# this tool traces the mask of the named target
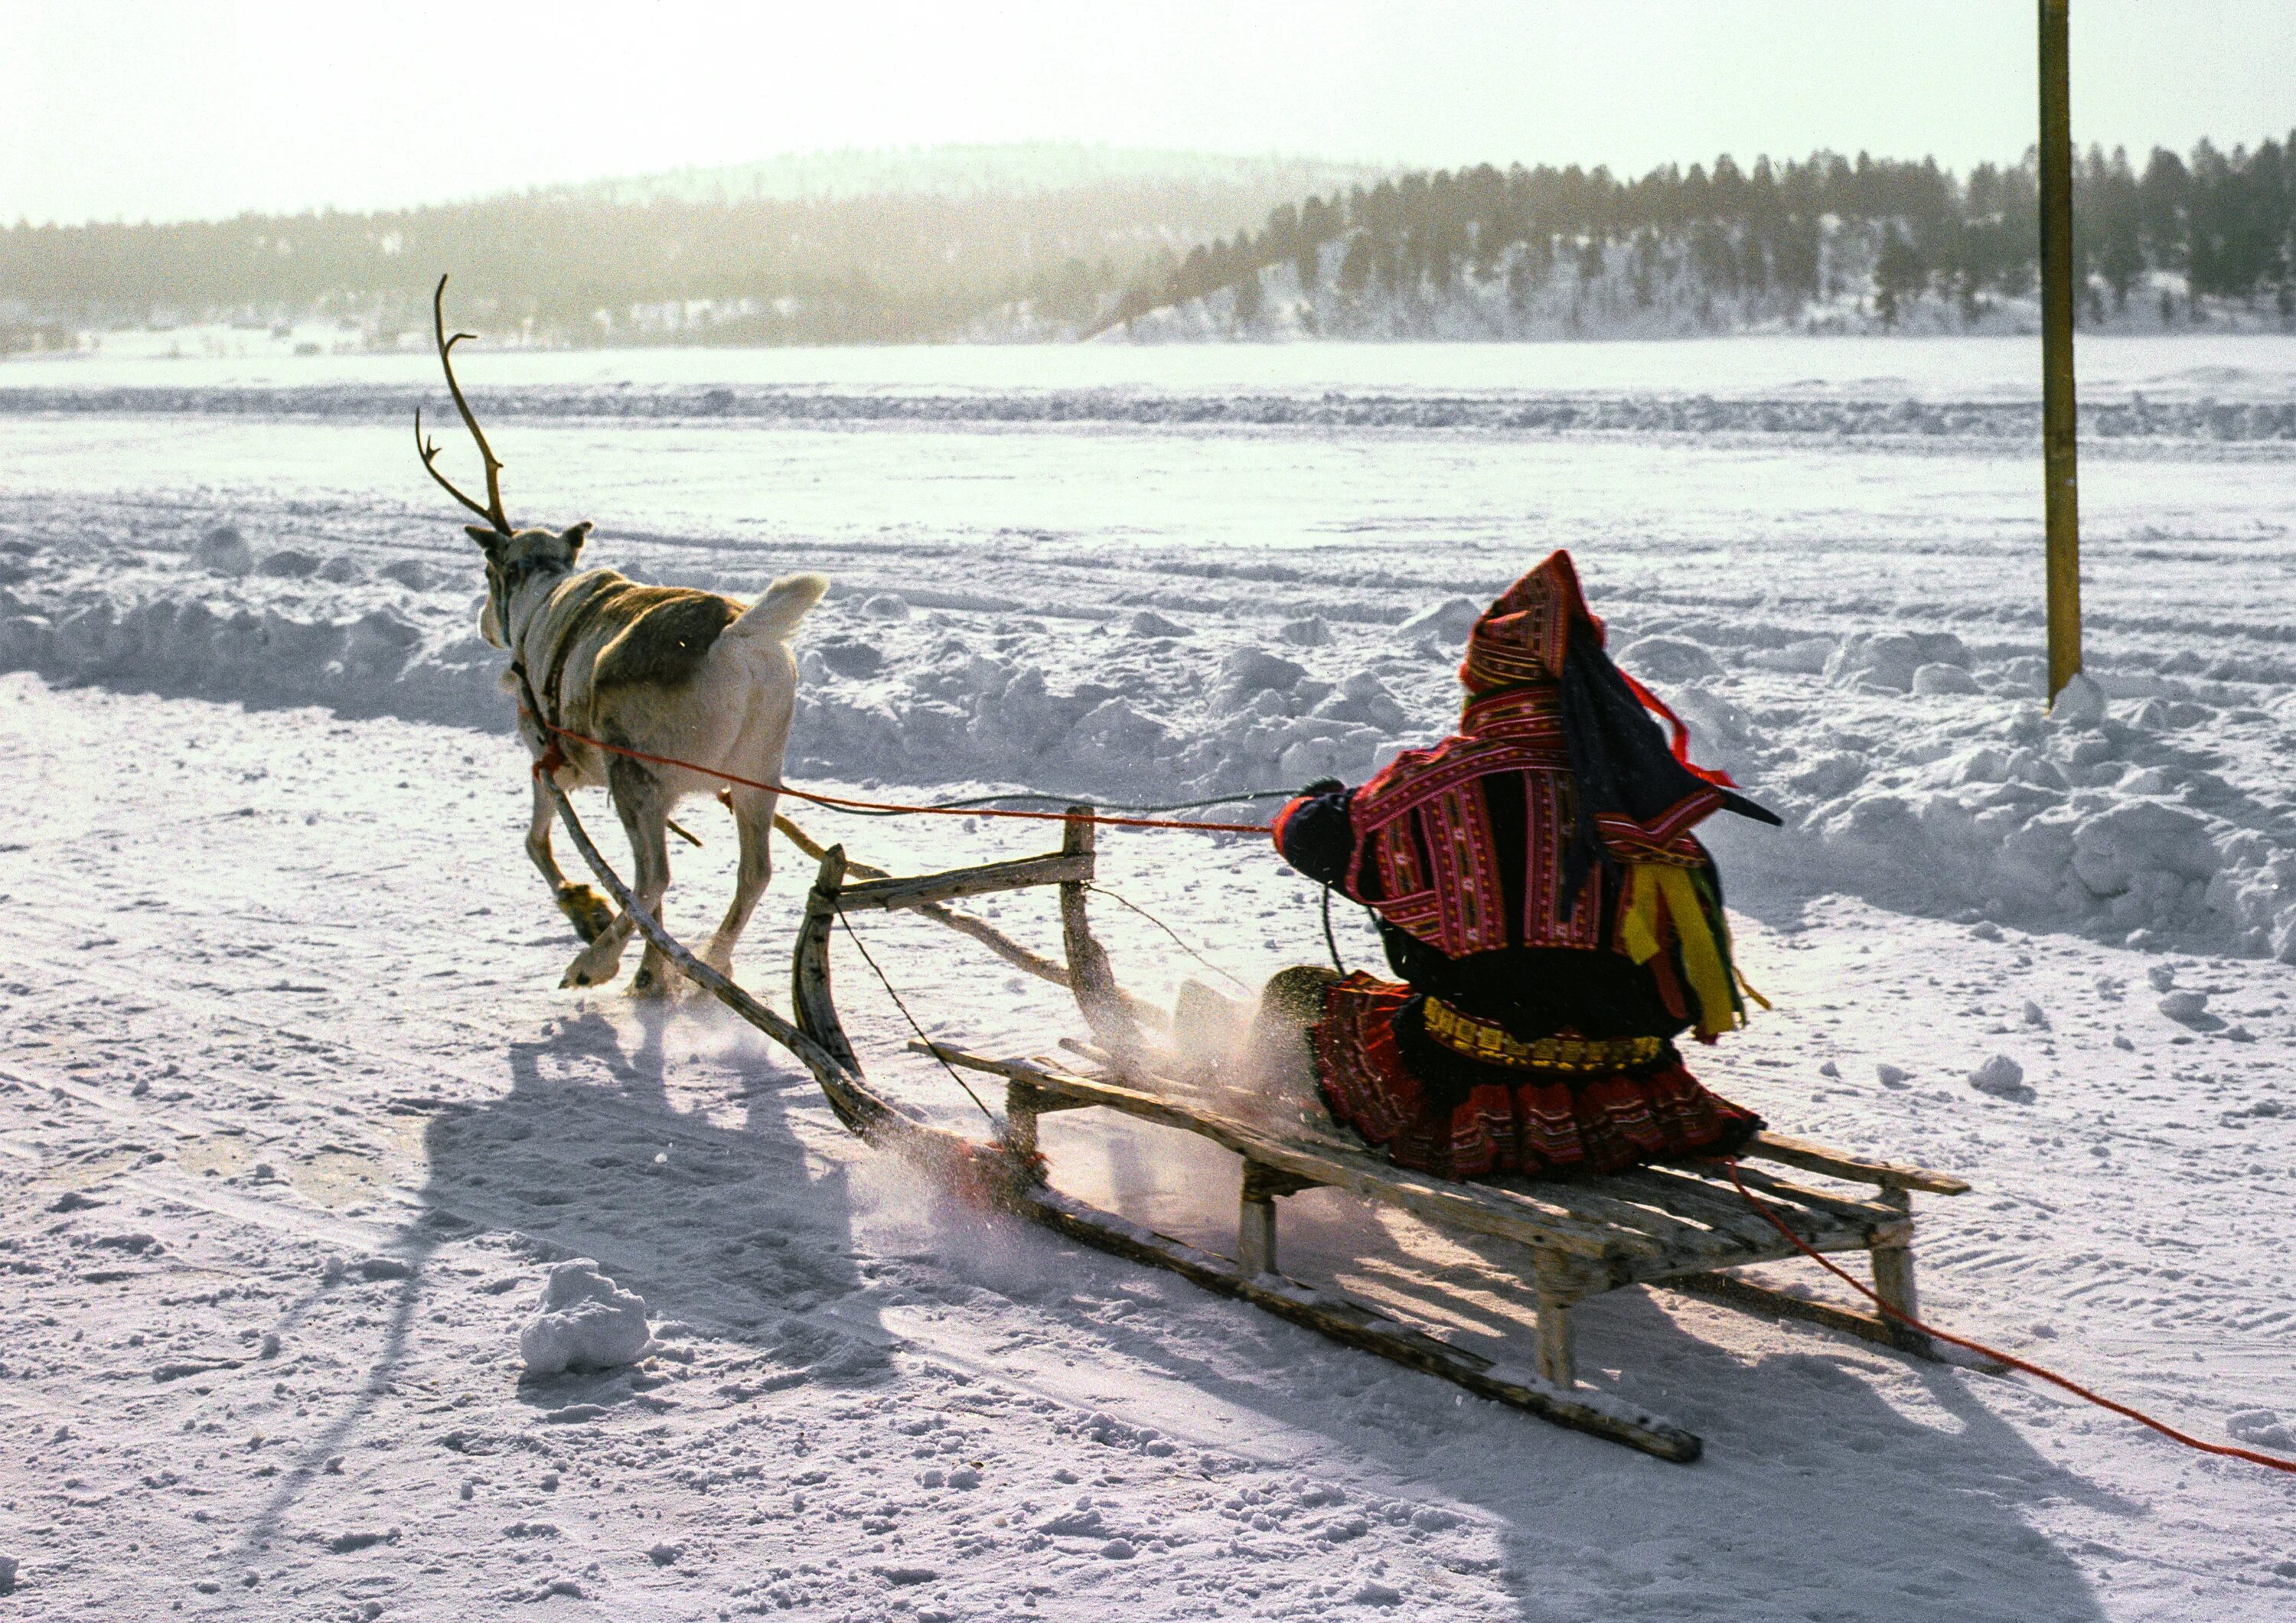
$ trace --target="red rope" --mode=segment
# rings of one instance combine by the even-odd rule
[[[1029,811],[1003,808],[938,807],[874,801],[803,791],[783,784],[751,779],[687,761],[619,746],[549,723],[521,705],[521,711],[554,736],[549,750],[534,764],[538,776],[564,764],[554,739],[568,739],[619,756],[654,765],[674,766],[764,792],[785,795],[821,806],[892,814],[987,817],[1065,823],[1073,820],[1107,826],[1267,834],[1267,824]]]
[[[2233,1446],[2213,1443],[2191,1436],[2132,1407],[2106,1398],[2056,1373],[1982,1343],[1938,1330],[1891,1307],[1876,1292],[1805,1242],[1769,1207],[1749,1192],[1739,1176],[1737,1160],[1733,1156],[1723,1161],[1734,1187],[1749,1206],[1768,1221],[1792,1246],[1868,1299],[1887,1317],[1931,1338],[1956,1346],[2045,1381],[2109,1411],[2135,1421],[2188,1447],[2209,1454],[2234,1458],[2279,1471],[2296,1474],[2296,1462]]]

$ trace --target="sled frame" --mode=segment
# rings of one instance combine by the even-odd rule
[[[1201,1286],[1540,1417],[1682,1463],[1698,1459],[1702,1441],[1682,1427],[1577,1383],[1572,1309],[1587,1297],[1639,1283],[1693,1294],[1741,1310],[1806,1321],[1922,1357],[1939,1356],[1927,1338],[1876,1314],[1757,1284],[1732,1270],[1800,1254],[1737,1193],[1718,1165],[1690,1161],[1560,1183],[1505,1178],[1459,1183],[1393,1166],[1337,1135],[1278,1136],[1237,1118],[1202,1088],[1182,1079],[1156,1029],[1173,1029],[1172,1016],[1120,988],[1086,911],[1096,859],[1094,824],[1084,807],[1070,807],[1058,853],[900,879],[848,863],[841,847],[817,847],[784,819],[779,826],[820,863],[792,954],[792,1003],[799,1031],[841,1072],[831,1099],[865,1097],[873,1124],[895,1118],[913,1149],[922,1136],[968,1145],[974,1172],[996,1169],[999,1205],[1085,1244],[1181,1275]],[[841,914],[860,908],[918,910],[989,947],[998,956],[1072,992],[1093,1040],[1062,1044],[1083,1062],[989,1056],[925,1039],[906,1045],[945,1064],[1004,1080],[1004,1120],[996,1144],[980,1147],[916,1121],[869,1090],[835,1007],[828,945]],[[1432,1225],[1524,1247],[1535,1299],[1534,1369],[1505,1365],[1373,1307],[1286,1276],[1278,1268],[1278,1201],[1313,1187],[1332,1187],[1408,1212]],[[1061,1193],[1049,1181],[1037,1125],[1046,1113],[1101,1108],[1200,1135],[1240,1159],[1238,1236],[1233,1258],[1209,1252]],[[1964,1180],[1764,1132],[1740,1156],[1863,1187],[1836,1192],[1742,1164],[1739,1176],[1811,1250],[1868,1252],[1876,1292],[1892,1309],[1916,1317],[1911,1193],[1966,1193]],[[947,904],[961,897],[1056,884],[1065,963],[1055,964]]]

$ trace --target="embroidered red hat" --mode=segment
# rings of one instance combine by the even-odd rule
[[[1587,607],[1570,554],[1558,549],[1497,598],[1472,626],[1459,676],[1472,697],[1505,686],[1558,680],[1572,635],[1591,635],[1598,648],[1604,642],[1604,625]]]

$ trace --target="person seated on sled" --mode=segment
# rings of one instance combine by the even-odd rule
[[[1373,909],[1398,985],[1367,974],[1288,970],[1271,982],[1256,1029],[1298,1062],[1311,1058],[1316,1088],[1333,1116],[1397,1164],[1459,1179],[1501,1172],[1542,1176],[1612,1172],[1657,1159],[1731,1154],[1765,1126],[1758,1116],[1707,1091],[1684,1065],[1673,1040],[1687,1029],[1706,1044],[1744,1020],[1714,861],[1691,830],[1718,808],[1775,824],[1777,817],[1734,793],[1726,775],[1690,766],[1682,723],[1610,660],[1568,553],[1559,550],[1506,592],[1473,625],[1460,676],[1467,694],[1458,733],[1431,749],[1406,750],[1360,788],[1323,780],[1283,807],[1272,833],[1288,864]],[[1652,712],[1673,726],[1670,750]]]

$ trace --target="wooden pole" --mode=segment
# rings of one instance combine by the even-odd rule
[[[2073,351],[2075,277],[2073,239],[2068,49],[2068,0],[2039,0],[2040,281],[2043,331],[2048,696],[2051,705],[2070,678],[2081,669],[2077,477],[2077,428]]]

